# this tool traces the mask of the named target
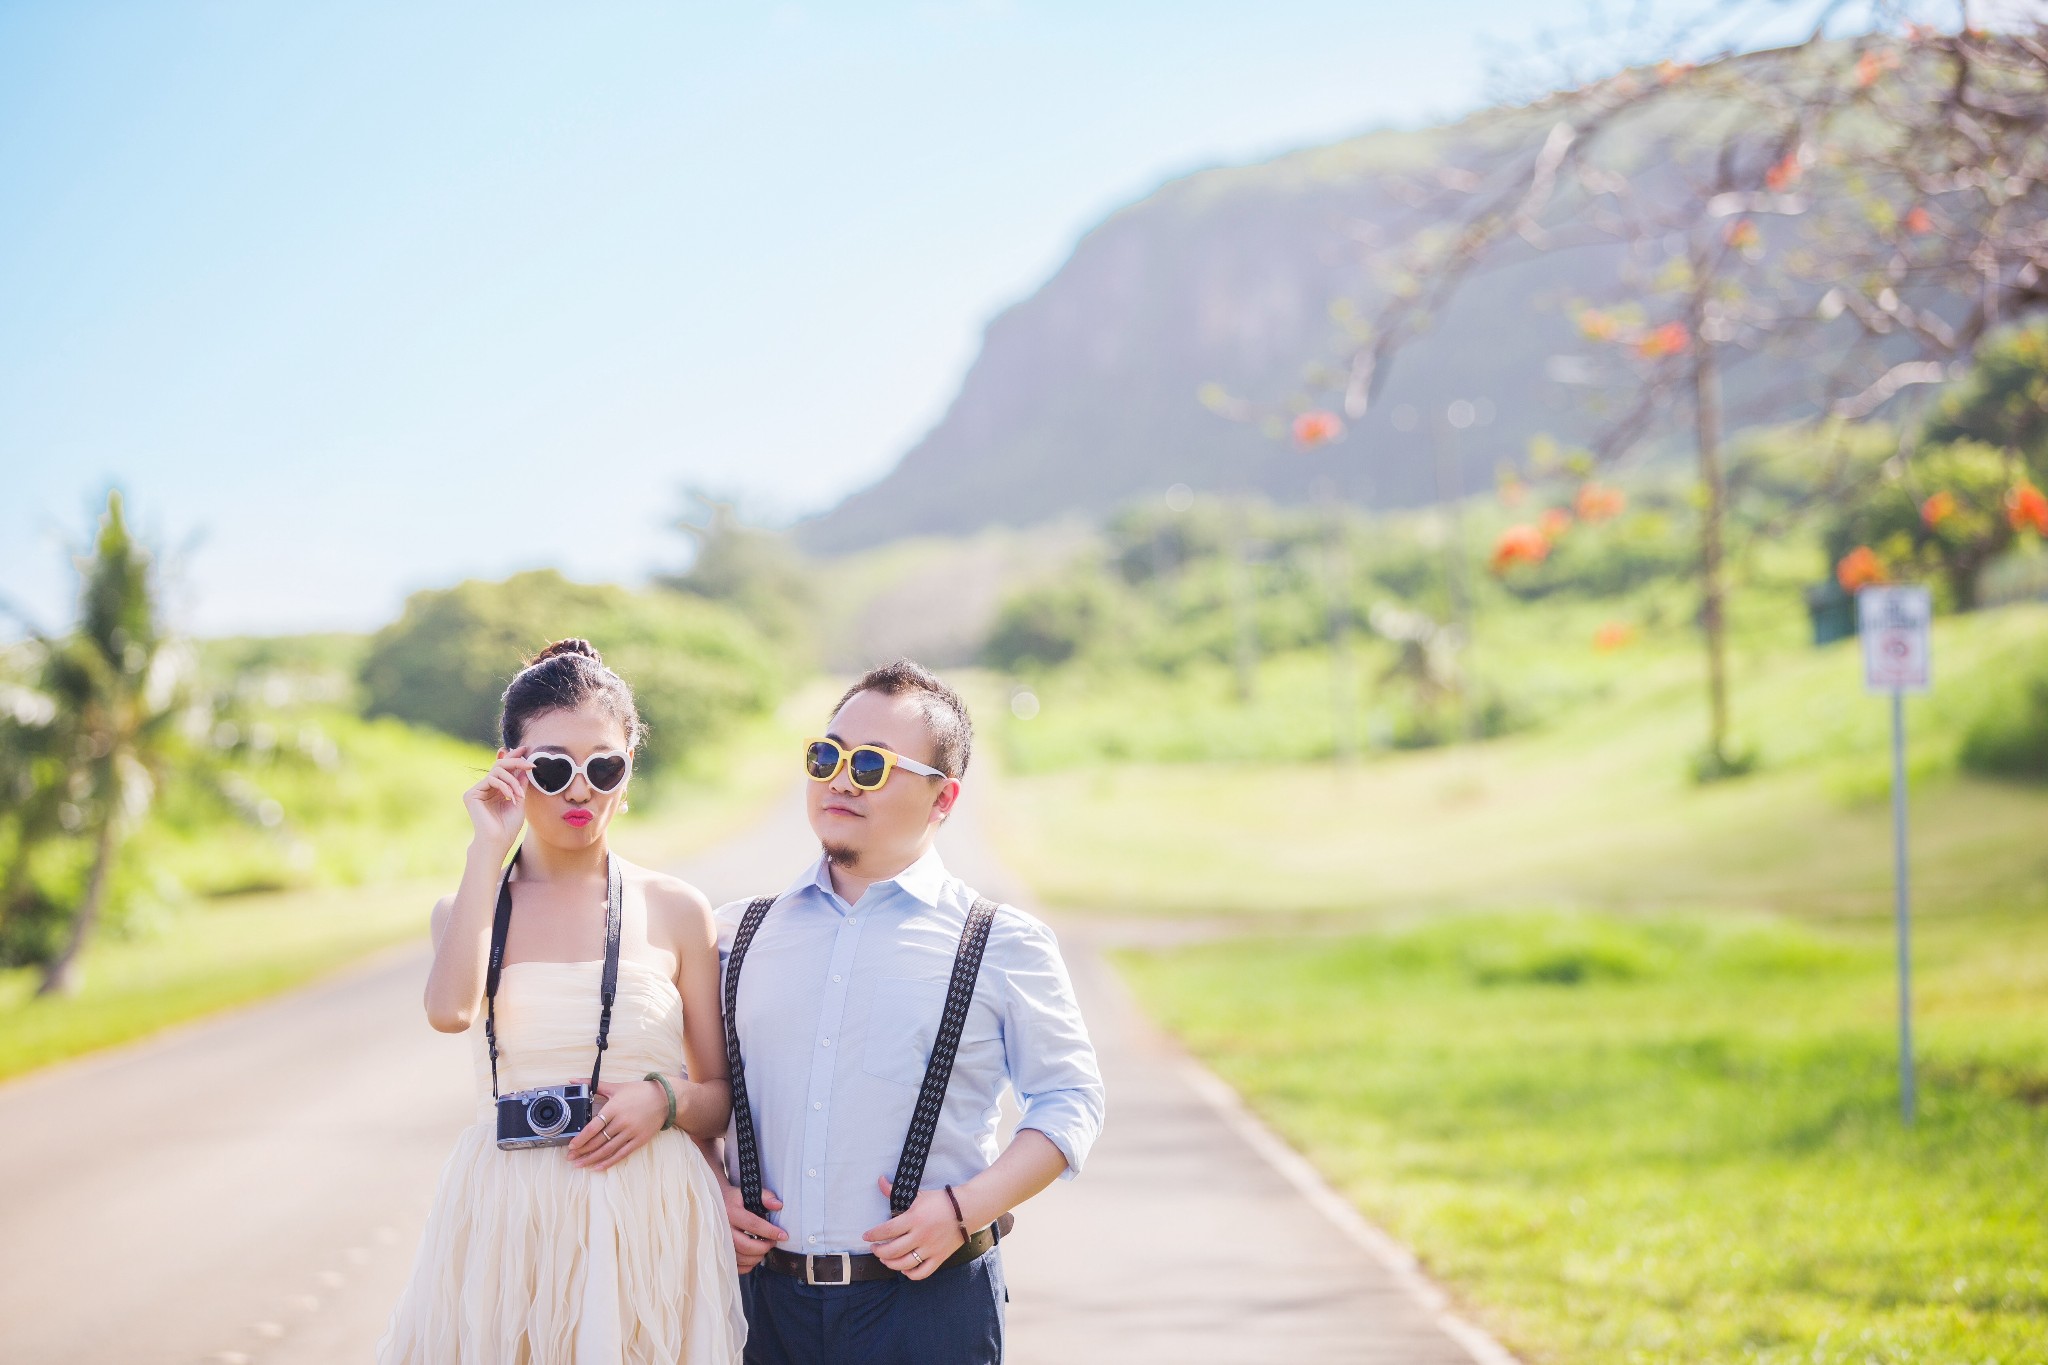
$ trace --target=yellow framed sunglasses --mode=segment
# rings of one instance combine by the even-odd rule
[[[942,778],[946,775],[939,770],[875,745],[848,746],[829,738],[818,738],[805,742],[805,770],[811,779],[823,783],[833,781],[844,768],[853,786],[862,791],[873,791],[882,787],[897,767],[925,777]]]

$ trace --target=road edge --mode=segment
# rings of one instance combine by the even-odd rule
[[[0,1092],[27,1089],[48,1079],[112,1067],[175,1044],[191,1034],[226,1025],[247,1014],[273,1007],[290,998],[339,986],[357,977],[388,969],[413,956],[425,957],[430,947],[424,935],[417,935],[373,948],[270,991],[167,1023],[153,1030],[36,1066],[30,1070],[0,1079]]]
[[[1182,1073],[1193,1089],[1228,1126],[1349,1240],[1371,1255],[1409,1296],[1431,1315],[1434,1324],[1466,1350],[1476,1365],[1524,1365],[1519,1359],[1487,1331],[1456,1312],[1448,1292],[1427,1275],[1412,1251],[1369,1220],[1322,1175],[1320,1171],[1253,1112],[1233,1087],[1184,1050],[1177,1060]]]

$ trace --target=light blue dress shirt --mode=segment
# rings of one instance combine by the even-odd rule
[[[784,1202],[772,1220],[792,1233],[784,1248],[799,1253],[867,1252],[861,1234],[891,1216],[876,1179],[894,1175],[943,1008],[958,943],[975,892],[947,871],[934,850],[895,878],[875,883],[851,906],[833,890],[823,858],[780,895],[757,932],[743,964],[737,1003],[737,1029],[759,1141],[764,1184]],[[999,1099],[1006,1084],[1014,1089],[1021,1109],[1020,1127],[1040,1130],[1068,1159],[1064,1179],[1078,1174],[1103,1123],[1104,1093],[1097,1062],[1053,934],[1041,920],[1005,905],[994,920],[923,1181],[925,1189],[961,1183],[986,1169],[998,1155]],[[718,911],[722,961],[748,904],[743,900]],[[728,1130],[728,1177],[737,1184],[737,1152]]]

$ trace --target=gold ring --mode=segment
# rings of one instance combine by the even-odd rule
[[[912,1254],[915,1259],[915,1265],[921,1267],[925,1259],[917,1249],[913,1248]]]

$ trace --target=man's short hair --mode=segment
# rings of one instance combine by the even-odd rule
[[[958,693],[921,665],[905,658],[870,670],[853,683],[833,709],[835,717],[854,696],[870,690],[890,696],[914,695],[934,743],[933,765],[953,780],[963,777],[971,757],[972,727],[967,707]]]

